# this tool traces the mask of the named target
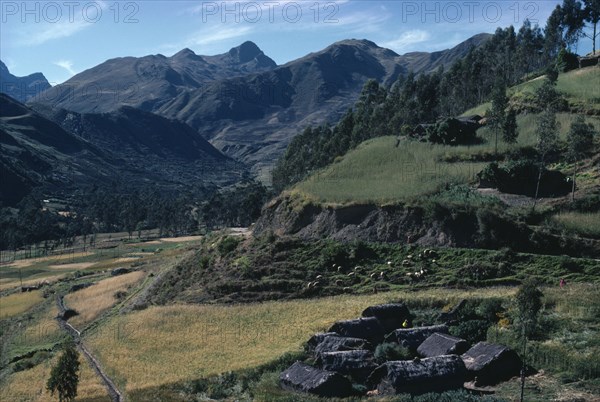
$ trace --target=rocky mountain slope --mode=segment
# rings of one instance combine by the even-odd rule
[[[185,122],[198,131],[214,145],[228,155],[249,165],[266,178],[269,169],[284,150],[291,138],[306,126],[337,121],[341,114],[355,102],[365,82],[369,79],[375,79],[389,86],[400,76],[412,70],[416,73],[429,72],[441,66],[447,67],[490,37],[482,33],[449,50],[432,53],[412,53],[402,56],[366,40],[345,40],[278,67],[253,43],[247,42],[223,55],[217,56],[198,56],[186,49],[169,58],[159,55],[136,58],[113,59],[79,74],[68,81],[38,96],[35,102],[78,112],[95,112],[115,110],[125,105],[150,111]]]
[[[126,106],[114,112],[101,114],[83,114],[41,107],[36,111],[25,106],[5,95],[1,95],[0,140],[3,187],[2,200],[10,205],[14,204],[35,187],[40,187],[47,193],[69,192],[74,189],[96,184],[100,185],[120,181],[132,188],[141,188],[150,184],[166,191],[206,191],[236,183],[247,175],[246,169],[240,164],[225,156],[211,145],[194,130],[183,123]]]
[[[256,72],[272,70],[277,65],[269,58],[252,42],[246,42],[226,53],[214,56],[199,56],[189,49],[184,49],[171,57],[166,57],[160,54],[141,57],[127,57],[111,59],[76,75],[67,81],[37,96],[33,101],[82,113],[96,113],[114,111],[123,106],[129,106],[148,111],[155,111],[167,101],[188,90],[202,88],[206,83]]]
[[[41,92],[50,88],[51,87],[44,75],[38,72],[24,77],[18,77],[12,74],[4,63],[0,60],[0,92],[6,94],[15,99],[21,102],[25,102],[34,97]]]

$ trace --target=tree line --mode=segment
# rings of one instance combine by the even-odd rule
[[[247,226],[258,218],[261,208],[269,194],[263,185],[255,181],[247,181],[234,187],[214,191],[208,194],[178,193],[164,193],[152,188],[130,191],[124,185],[118,184],[111,188],[97,187],[77,191],[68,201],[63,211],[50,210],[40,194],[32,194],[23,199],[17,208],[0,208],[0,250],[15,250],[24,246],[43,243],[44,247],[49,249],[72,244],[76,236],[82,236],[92,244],[96,233],[127,232],[130,237],[138,234],[143,230],[158,229],[161,236],[174,236],[229,226]]]
[[[315,171],[332,163],[336,159],[367,139],[387,135],[407,135],[418,123],[431,123],[460,114],[469,109],[491,100],[490,121],[497,143],[499,136],[511,143],[517,139],[516,112],[507,108],[506,88],[546,73],[555,77],[558,69],[564,71],[575,67],[572,62],[578,58],[571,52],[583,36],[590,36],[585,29],[587,21],[593,28],[594,49],[598,19],[600,12],[600,0],[590,0],[583,3],[573,0],[565,0],[563,4],[557,6],[550,16],[544,30],[527,20],[517,32],[514,27],[498,28],[492,37],[478,48],[472,48],[464,58],[457,61],[446,71],[442,68],[430,74],[416,75],[410,71],[389,88],[384,87],[374,80],[370,80],[365,84],[356,104],[344,114],[340,121],[334,126],[327,124],[317,127],[308,127],[291,141],[283,156],[279,159],[272,173],[273,189],[278,192],[300,181]]]

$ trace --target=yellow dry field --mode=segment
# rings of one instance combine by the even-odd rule
[[[50,284],[64,277],[64,274],[53,275],[45,276],[41,278],[26,280],[22,281],[24,286],[31,286],[39,284],[42,282],[47,282]],[[0,281],[0,291],[20,287],[21,284],[18,278],[2,278]]]
[[[161,238],[160,241],[163,242],[169,243],[186,242],[201,240],[202,240],[203,236],[181,236],[183,237],[165,238]]]
[[[42,293],[41,291],[31,291],[33,292],[20,293],[16,293],[8,296],[0,297],[0,319],[4,319],[16,316],[25,312],[43,300]]]
[[[137,271],[103,280],[94,285],[84,289],[67,295],[64,300],[67,307],[75,309],[80,314],[72,318],[69,322],[77,328],[81,328],[97,318],[116,303],[115,293],[122,291],[126,291],[131,287],[138,283],[146,274],[142,271]]]
[[[28,370],[18,372],[10,376],[0,389],[0,401],[13,402],[23,401],[32,402],[54,402],[58,400],[56,393],[53,398],[45,388],[45,383],[50,374],[51,368],[57,363],[58,356],[44,362]],[[79,402],[111,402],[106,390],[98,377],[84,357],[80,355],[80,381],[78,387],[78,393],[75,400]]]
[[[94,253],[88,252],[80,252],[78,253],[69,253],[61,255],[34,258],[19,260],[5,266],[15,268],[23,268],[42,262],[48,262],[61,261],[85,257],[92,255]]]
[[[505,287],[478,290],[473,292],[441,290],[407,293],[394,292],[362,296],[339,296],[321,299],[274,302],[233,306],[213,305],[181,305],[153,307],[126,315],[117,316],[86,338],[86,344],[90,347],[106,369],[127,392],[234,370],[252,367],[269,362],[287,352],[299,350],[304,342],[314,333],[326,330],[334,321],[359,317],[363,309],[373,304],[398,300],[414,300],[426,304],[430,302],[454,303],[460,299],[474,296],[483,297],[506,296],[514,293],[515,289]]]
[[[74,270],[85,269],[90,267],[96,264],[96,262],[81,262],[81,263],[60,264],[52,265],[51,265],[47,268],[58,270]]]

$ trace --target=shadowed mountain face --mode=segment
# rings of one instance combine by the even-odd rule
[[[17,77],[10,73],[6,65],[0,60],[0,92],[6,94],[15,99],[21,102],[25,102],[41,92],[50,88],[51,87],[44,75],[41,73],[35,73],[25,77]]]
[[[150,186],[172,192],[193,190],[199,194],[212,191],[217,187],[236,183],[246,176],[246,169],[238,163],[225,156],[186,124],[126,106],[114,112],[101,114],[83,114],[41,107],[35,111],[4,95],[0,95],[0,170],[2,181],[0,200],[6,205],[14,205],[36,186],[49,194],[67,194],[76,189],[96,184],[105,185],[118,181],[133,189]]]
[[[256,72],[271,70],[276,67],[275,62],[268,58],[253,42],[247,42],[225,54],[214,56],[199,56],[187,48],[170,57],[159,55],[151,55],[139,58],[129,57],[112,59],[74,76],[67,81],[37,96],[33,101],[82,113],[98,113],[112,111],[124,106],[129,106],[148,111],[154,111],[167,101],[185,91],[200,88],[206,83]]]
[[[464,57],[471,48],[484,42],[491,35],[481,34],[451,49],[433,53],[410,53],[402,56],[366,40],[347,40],[335,43],[325,49],[278,67],[251,42],[247,42],[223,55],[215,56],[198,56],[186,49],[169,58],[162,56],[148,56],[140,59],[130,58],[109,60],[40,95],[36,101],[78,112],[111,111],[125,105],[152,111],[163,116],[183,121],[198,131],[214,145],[228,155],[249,165],[266,179],[270,168],[294,136],[307,126],[328,122],[335,123],[344,112],[355,103],[365,82],[373,78],[388,87],[409,71],[420,73],[430,72],[442,66],[447,67],[460,58]],[[92,95],[88,89],[95,86],[102,89],[102,95],[96,92]]]

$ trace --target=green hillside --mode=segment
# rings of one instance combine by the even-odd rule
[[[470,162],[474,160],[489,160],[493,158],[494,144],[492,133],[488,128],[483,128],[477,133],[486,141],[480,145],[468,146],[449,146],[410,141],[404,141],[396,148],[396,138],[391,136],[378,138],[367,141],[332,164],[295,186],[293,190],[319,202],[338,204],[373,202],[382,204],[409,200],[420,196],[434,193],[449,183],[467,184],[475,182],[477,174],[488,162]],[[518,142],[515,146],[500,143],[499,152],[502,153],[515,148],[534,145],[536,141],[535,128],[537,114],[518,116],[519,135]],[[575,115],[563,113],[556,116],[561,128],[561,139],[564,140]],[[600,117],[590,117],[586,120],[600,130]]]
[[[467,146],[451,146],[403,140],[396,146],[396,138],[391,136],[368,140],[327,167],[320,170],[295,186],[292,191],[318,202],[329,204],[347,204],[373,202],[379,204],[402,202],[438,192],[449,184],[466,184],[475,183],[477,173],[489,162],[495,159],[494,151],[495,145],[493,132],[486,126],[477,131],[482,144]],[[570,105],[585,105],[600,109],[600,85],[594,85],[594,81],[600,83],[600,68],[590,68],[559,75],[557,88],[567,99]],[[537,143],[536,124],[538,113],[519,114],[517,120],[519,135],[517,145],[508,145],[500,141],[499,148],[500,157],[519,148],[533,146]],[[510,88],[511,99],[531,95],[542,83],[541,78]],[[560,126],[560,138],[564,145],[571,124],[577,115],[573,113],[559,113],[556,118]],[[586,120],[600,130],[600,116],[588,116]],[[464,114],[483,113],[490,105],[484,104]],[[563,164],[556,167],[569,174],[571,166]]]
[[[590,67],[582,69],[570,71],[559,76],[556,85],[557,90],[564,94],[572,109],[579,110],[593,111],[596,115],[600,114],[600,69],[596,67]],[[543,83],[543,76],[518,85],[509,89],[509,96],[515,101],[523,98],[528,95],[532,95]],[[488,102],[462,113],[466,116],[475,114],[484,115],[486,110],[490,108],[490,103]]]

